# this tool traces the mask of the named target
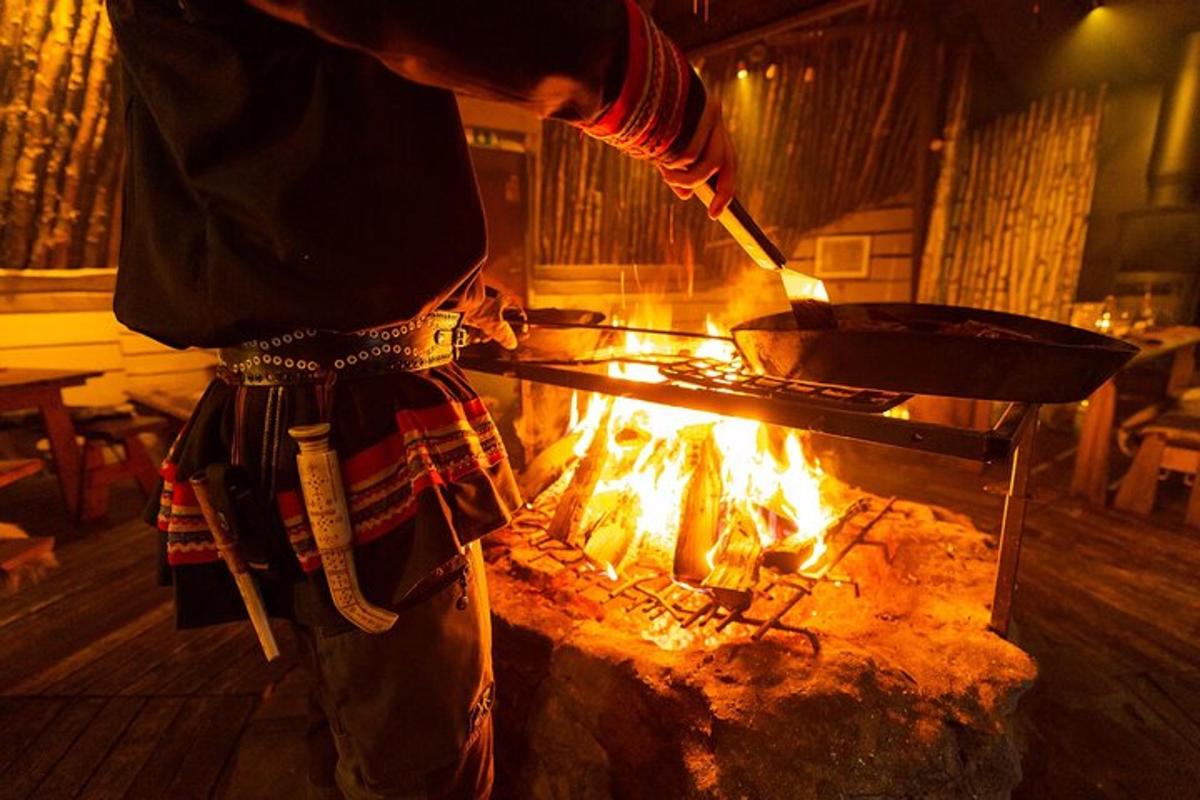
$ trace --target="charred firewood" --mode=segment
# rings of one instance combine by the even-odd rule
[[[799,533],[769,546],[764,553],[762,561],[763,565],[786,573],[796,573],[811,558],[817,541],[828,542],[842,530],[847,522],[870,506],[866,498],[859,498],[850,504],[833,520],[825,527],[819,536],[804,539]]]
[[[560,439],[544,449],[530,462],[520,476],[519,483],[523,496],[527,500],[533,500],[561,477],[564,472],[578,460],[575,450],[584,434],[582,427],[576,429],[565,433]]]
[[[794,535],[772,545],[763,554],[763,566],[787,573],[797,572],[810,558],[815,548],[816,538],[804,538],[799,535]]]
[[[713,568],[702,584],[720,605],[731,610],[743,610],[750,605],[758,578],[758,571],[762,550],[753,521],[742,510],[736,510],[713,555]]]
[[[707,559],[717,540],[722,483],[720,471],[720,457],[709,426],[703,438],[695,437],[689,443],[688,461],[694,465],[683,495],[678,536],[675,545],[673,565],[673,576],[677,581],[694,586],[700,586],[713,568]]]
[[[611,407],[604,414],[584,455],[567,488],[563,493],[547,531],[548,535],[560,541],[569,542],[576,530],[608,459],[608,429],[611,411]]]

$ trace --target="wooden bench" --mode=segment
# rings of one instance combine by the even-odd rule
[[[53,551],[55,541],[53,537],[28,537],[23,534],[9,538],[10,534],[4,532],[0,537],[0,595],[5,590],[15,590],[21,581],[20,577],[14,578],[22,567],[33,564],[44,558]],[[43,462],[39,459],[14,459],[12,460],[0,460],[0,488],[11,485],[23,479],[40,473],[43,468]],[[16,528],[1,523],[0,528]]]
[[[0,488],[10,485],[22,479],[40,473],[43,465],[41,459],[17,459],[13,460],[0,460]]]
[[[1185,518],[1185,525],[1200,529],[1200,467],[1200,417],[1179,411],[1171,411],[1162,414],[1143,426],[1138,433],[1141,440],[1134,454],[1133,463],[1121,481],[1113,504],[1115,508],[1145,516],[1152,511],[1156,498],[1159,475],[1162,470],[1176,471],[1191,476],[1192,483]]]
[[[55,541],[53,537],[43,536],[11,538],[0,539],[0,573],[14,573],[20,568],[53,551]]]
[[[172,426],[170,421],[161,417],[136,415],[132,417],[89,422],[79,428],[85,440],[84,457],[79,517],[84,521],[98,520],[107,513],[109,493],[113,483],[124,478],[132,478],[148,498],[157,491],[159,478],[157,467],[140,438],[141,433],[168,434]],[[105,450],[120,447],[122,457],[114,463],[106,463]]]
[[[127,392],[128,399],[138,410],[166,417],[181,426],[187,422],[196,404],[202,395],[201,391],[188,393],[157,390],[142,392]]]

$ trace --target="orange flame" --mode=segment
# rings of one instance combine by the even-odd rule
[[[743,517],[754,521],[764,548],[788,539],[791,545],[813,541],[812,553],[800,569],[816,564],[826,550],[822,535],[834,515],[820,500],[824,475],[819,464],[806,457],[801,433],[746,419],[604,395],[592,394],[581,417],[573,398],[572,417],[583,428],[574,452],[582,457],[596,436],[607,436],[608,452],[619,454],[603,472],[591,497],[629,495],[638,501],[630,504],[634,530],[626,564],[638,560],[670,567],[680,529],[681,509],[694,466],[688,464],[689,441],[711,436],[720,458],[721,518]],[[609,367],[610,375],[634,381],[659,382],[664,380],[654,365],[613,362]],[[732,343],[724,337],[705,340],[693,352],[700,357],[727,360],[737,357]],[[627,331],[623,349],[627,355],[663,353],[644,337]],[[588,531],[605,512],[602,503],[592,503],[585,511],[579,527]],[[614,579],[621,565],[597,564]],[[723,337],[723,331],[709,320],[708,334]],[[707,553],[709,568],[713,566],[715,547]],[[600,429],[607,414],[607,427]]]

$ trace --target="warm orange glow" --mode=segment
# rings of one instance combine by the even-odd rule
[[[822,535],[833,515],[821,502],[822,469],[805,455],[801,432],[769,426],[750,420],[593,393],[578,424],[582,429],[575,452],[582,457],[596,436],[606,436],[609,459],[580,522],[580,531],[592,530],[619,506],[631,520],[633,539],[620,564],[596,564],[613,578],[629,563],[642,561],[670,568],[680,530],[684,496],[696,465],[688,460],[691,446],[710,437],[719,455],[721,492],[718,528],[739,517],[753,521],[764,548],[788,539],[790,543],[813,541],[813,552],[801,569],[816,563],[826,550]],[[644,382],[663,381],[655,365],[614,363],[608,368],[612,376]],[[704,340],[693,352],[697,356],[725,360],[736,358],[732,343],[723,338]],[[641,335],[625,333],[624,351],[631,355],[664,352]],[[721,338],[724,333],[710,321],[709,334]],[[713,566],[715,546],[707,554],[709,569]]]

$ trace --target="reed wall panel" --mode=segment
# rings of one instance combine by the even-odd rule
[[[879,2],[865,9],[853,35],[789,34],[786,41],[707,57],[700,67],[707,85],[720,99],[738,153],[740,197],[757,220],[791,253],[806,231],[829,223],[853,211],[878,205],[909,190],[913,182],[918,87],[913,33],[889,20],[900,4]],[[725,232],[709,221],[698,202],[679,203],[652,167],[632,160],[561,125],[547,124],[543,135],[538,256],[541,263],[697,263],[697,268],[727,275],[743,267],[746,260],[735,249],[711,247],[725,240]]]
[[[112,112],[118,92],[113,38],[103,0],[5,0],[0,3],[0,95],[4,102],[0,125],[0,231],[0,267],[69,269],[112,266],[118,240],[123,143],[120,117]]]
[[[976,307],[1030,315],[1065,322],[1076,295],[1096,173],[1096,151],[1104,90],[1067,90],[1034,102],[1025,110],[998,119],[978,129],[965,130],[967,99],[965,69],[960,67],[960,81],[952,96],[943,160],[920,275],[919,297],[922,301]]]

